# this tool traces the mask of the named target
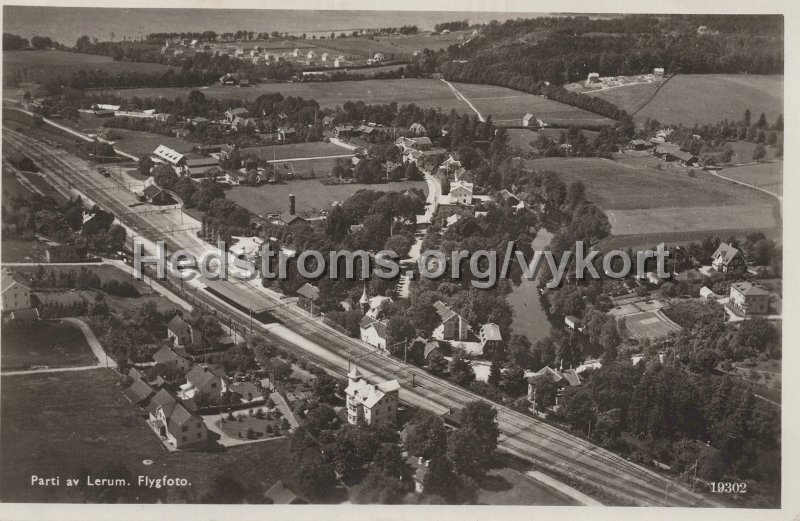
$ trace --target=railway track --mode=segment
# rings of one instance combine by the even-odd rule
[[[710,506],[711,501],[664,477],[559,429],[501,405],[492,403],[497,408],[501,449],[531,461],[546,469],[601,488],[613,496],[641,505]],[[401,399],[407,403],[441,412],[482,398],[466,390],[432,376],[421,369],[403,364],[329,328],[297,308],[293,308],[271,295],[253,281],[237,283],[238,290],[257,294],[269,304],[267,311],[278,324],[255,323],[255,327],[279,347],[304,356],[330,373],[339,376],[345,376],[350,362],[356,362],[365,374],[385,379],[398,378],[403,384]],[[81,161],[64,152],[36,142],[18,132],[4,128],[3,140],[30,155],[46,172],[48,181],[59,191],[66,194],[86,194],[90,200],[112,212],[126,225],[140,235],[152,240],[165,240],[168,250],[188,247],[202,249],[202,243],[172,220],[174,213],[146,213],[130,206],[136,199],[131,193],[116,186],[113,180],[99,176]],[[196,290],[195,297],[217,313],[228,318],[244,331],[249,328],[250,318],[248,314],[206,292]],[[289,341],[286,331],[296,334],[320,349],[309,349],[300,342]]]

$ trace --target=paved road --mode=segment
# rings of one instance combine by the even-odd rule
[[[268,334],[277,345],[306,357],[335,375],[344,376],[351,361],[355,361],[367,378],[380,380],[397,378],[403,386],[399,395],[403,402],[438,413],[482,399],[475,394],[439,379],[416,367],[404,365],[359,341],[341,334],[310,317],[303,311],[279,298],[254,281],[230,281],[222,284],[230,291],[240,296],[237,301],[260,301],[267,309],[273,322],[262,324],[253,319],[251,328]],[[536,463],[543,468],[598,487],[626,502],[645,505],[701,506],[717,503],[651,471],[561,430],[505,407],[497,405],[501,449]],[[112,180],[94,174],[90,165],[64,152],[33,141],[6,127],[2,137],[11,148],[23,148],[48,174],[48,180],[63,189],[71,184],[92,195],[101,206],[114,213],[134,233],[147,238],[165,240],[169,251],[184,248],[199,256],[208,247],[190,231],[183,228],[181,211],[152,211],[128,206],[136,197],[126,190],[116,189]],[[245,328],[250,321],[246,313],[198,288],[193,294],[211,309]],[[195,282],[201,287],[205,281],[199,280]]]

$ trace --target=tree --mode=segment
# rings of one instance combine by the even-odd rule
[[[441,418],[430,414],[420,413],[419,416],[407,424],[406,429],[407,434],[405,445],[410,454],[427,459],[432,459],[445,453],[447,445],[447,430]]]
[[[363,481],[352,489],[351,496],[357,504],[400,504],[403,497],[407,492],[412,480],[402,481],[393,476],[386,470],[374,465],[369,471]]]
[[[760,143],[755,146],[753,153],[753,157],[752,155],[754,161],[758,161],[762,159],[766,156],[766,150],[763,144],[761,143]]]
[[[501,371],[502,358],[500,350],[496,350],[493,356],[491,364],[490,371],[487,382],[493,386],[499,386],[502,374]]]
[[[534,394],[533,396],[536,409],[540,411],[547,409],[555,405],[558,392],[558,387],[553,381],[551,377],[547,375],[538,376],[533,379],[532,385]]]
[[[238,504],[243,502],[247,494],[246,490],[243,484],[235,478],[226,474],[218,474],[213,479],[209,489],[202,497],[202,502],[214,504]]]
[[[484,452],[482,442],[480,436],[472,429],[463,427],[452,432],[448,437],[447,450],[447,456],[454,468],[457,472],[472,476],[481,476],[487,469],[487,465],[489,461],[489,453]]]
[[[453,356],[449,368],[453,380],[458,386],[466,387],[475,380],[475,373],[471,366],[463,356],[462,354],[458,353]]]
[[[488,402],[482,401],[475,401],[466,404],[461,411],[461,428],[474,431],[480,441],[482,451],[487,454],[493,453],[497,446],[497,442],[499,435],[499,430],[496,422],[497,412]]]
[[[336,477],[333,469],[333,465],[324,459],[318,450],[309,449],[300,454],[297,474],[298,476],[298,484],[302,491],[312,499],[323,499],[329,495],[336,486]]]
[[[311,390],[316,399],[325,402],[330,402],[335,400],[335,394],[338,383],[337,379],[325,373],[324,373],[317,376],[311,383]]]

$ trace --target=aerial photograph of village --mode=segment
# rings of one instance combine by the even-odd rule
[[[0,501],[6,503],[118,503],[402,505],[650,506],[779,509],[781,504],[784,20],[783,15],[647,14],[107,8],[4,5],[2,54],[2,314],[0,368]],[[396,276],[336,277],[320,267],[311,277],[291,268],[281,277],[266,273],[265,249],[294,257],[305,252],[361,251],[367,262],[396,251]],[[549,264],[532,276],[515,263],[488,287],[479,287],[474,252],[497,252],[499,265],[512,250],[529,260],[537,251],[568,259],[562,279]],[[139,257],[185,251],[199,259],[219,250],[222,271],[252,262],[253,278],[215,277],[188,261],[164,272],[153,262],[138,270]],[[652,258],[637,271],[637,251],[668,249],[663,271]],[[445,267],[428,252],[464,252],[463,263]],[[599,277],[581,277],[575,272],[591,249]],[[632,271],[617,277],[624,254],[634,259]]]

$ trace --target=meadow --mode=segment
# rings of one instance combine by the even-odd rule
[[[773,123],[779,114],[783,113],[784,76],[713,74],[677,75],[666,82],[651,101],[647,101],[657,89],[658,84],[641,84],[598,92],[593,95],[611,102],[630,113],[638,111],[635,116],[636,122],[644,122],[647,118],[656,119],[663,123],[675,125],[713,124],[724,119],[741,120],[746,109],[750,109],[754,122],[763,111],[769,122]]]
[[[301,215],[329,209],[332,203],[336,201],[342,202],[356,192],[363,189],[378,191],[402,191],[414,188],[420,188],[427,194],[427,184],[423,181],[408,181],[366,185],[358,184],[324,185],[319,180],[307,179],[279,185],[264,185],[257,187],[241,186],[230,189],[227,193],[227,197],[247,209],[256,214],[264,216],[268,213],[282,213],[288,210],[288,194],[296,194],[296,212]]]
[[[45,365],[49,367],[57,367],[91,365],[96,364],[96,359],[80,329],[72,324],[55,321],[40,321],[34,324],[26,325],[4,325],[1,330],[3,347],[0,359],[3,370],[23,370],[36,365]]]
[[[757,163],[733,167],[728,167],[724,168],[718,172],[719,175],[761,188],[779,196],[783,196],[783,161],[776,161],[767,163]]]
[[[609,125],[613,124],[613,120],[604,117],[581,109],[542,97],[507,88],[480,84],[453,83],[454,87],[472,103],[481,113],[485,117],[491,116],[495,123],[510,125],[521,125],[523,116],[529,112],[538,118],[551,125],[566,126],[590,126]]]
[[[156,490],[162,501],[175,502],[188,499],[196,500],[210,491],[215,477],[222,474],[242,482],[255,502],[278,478],[291,482],[296,464],[285,439],[245,445],[224,450],[166,452],[140,415],[121,394],[120,377],[109,369],[3,377],[2,407],[4,420],[0,426],[3,442],[0,449],[0,499],[4,502],[66,502],[103,501],[98,495],[107,491],[80,487],[31,487],[30,475],[48,476],[61,475],[63,486],[66,477],[80,477],[83,481],[87,475],[107,477],[121,467],[133,477],[133,485],[121,492],[128,501],[154,502],[156,498],[153,493],[136,486],[136,475],[183,477],[192,483],[187,489],[173,488]]]
[[[780,223],[777,214],[777,201],[768,195],[727,182],[697,168],[693,177],[689,177],[687,169],[671,166],[660,170],[632,160],[615,161],[591,158],[546,158],[526,161],[526,165],[537,171],[547,170],[556,172],[566,183],[581,181],[586,187],[587,197],[606,213],[612,226],[611,233],[615,236],[635,236],[635,244],[654,244],[661,241],[696,240],[705,232],[741,232],[755,229],[780,233]]]
[[[78,70],[101,70],[109,74],[118,74],[124,72],[151,73],[156,72],[165,72],[171,68],[165,65],[151,63],[114,61],[111,57],[96,55],[62,51],[3,51],[3,67],[4,85],[8,79],[17,75],[21,84],[32,83],[43,83],[58,76],[66,77]],[[9,89],[9,94],[14,93],[15,89]]]
[[[264,94],[279,93],[283,95],[314,99],[324,108],[334,108],[348,101],[362,101],[368,104],[386,104],[395,102],[399,105],[412,103],[425,108],[439,108],[448,112],[453,109],[462,112],[471,111],[467,105],[455,97],[443,82],[431,79],[399,79],[397,80],[376,80],[292,83],[265,83],[246,88],[228,87],[215,85],[199,89],[204,95],[221,99],[233,99],[251,101]],[[129,98],[136,96],[141,98],[154,97],[187,97],[192,88],[145,88],[107,91],[118,96]]]

